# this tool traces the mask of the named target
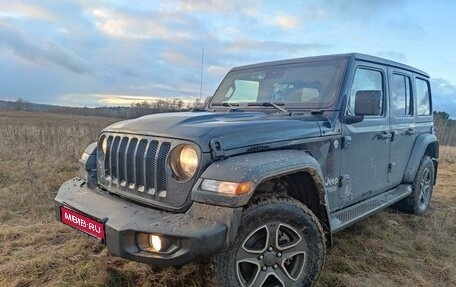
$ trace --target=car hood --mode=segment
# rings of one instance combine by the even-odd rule
[[[222,143],[224,150],[253,146],[264,145],[275,142],[288,141],[320,136],[321,132],[318,122],[312,117],[297,117],[281,114],[270,114],[262,112],[180,112],[176,113],[163,113],[144,116],[136,119],[118,122],[104,129],[107,132],[127,133],[187,140],[197,143],[203,152],[209,152],[211,139],[217,138]]]

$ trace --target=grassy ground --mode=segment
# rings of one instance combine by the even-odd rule
[[[149,266],[124,260],[110,255],[103,246],[91,239],[55,221],[53,199],[60,184],[75,175],[78,167],[77,161],[85,146],[96,139],[99,131],[114,119],[82,117],[22,112],[0,112],[0,286],[207,286],[207,282],[196,264],[189,264],[179,269]],[[425,216],[419,217],[402,214],[389,209],[359,223],[336,235],[334,247],[329,251],[319,286],[456,286],[456,179],[456,149],[444,147],[438,181],[435,190],[431,209]]]

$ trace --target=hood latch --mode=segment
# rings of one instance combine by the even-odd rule
[[[219,138],[213,138],[210,142],[211,153],[213,160],[217,160],[225,158],[225,155],[223,147],[221,142]]]

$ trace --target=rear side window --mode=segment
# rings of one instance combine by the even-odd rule
[[[416,94],[417,102],[417,114],[422,116],[427,115],[431,115],[431,104],[429,84],[427,81],[422,79],[416,78],[416,86],[417,96]]]
[[[412,115],[411,94],[411,85],[410,78],[406,76],[397,74],[393,74],[391,84],[391,92],[392,108],[391,113],[395,116],[405,116]]]

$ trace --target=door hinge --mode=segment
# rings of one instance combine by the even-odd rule
[[[388,165],[388,173],[391,173],[396,166],[397,165],[393,162],[390,162]]]
[[[350,176],[347,174],[348,175],[343,175],[340,177],[339,186],[339,196],[342,198],[350,198],[348,197],[352,196],[352,184]]]
[[[343,149],[351,145],[352,138],[350,137],[352,136],[343,136],[341,139],[341,149]]]

